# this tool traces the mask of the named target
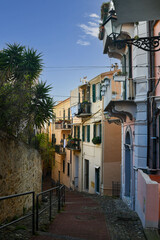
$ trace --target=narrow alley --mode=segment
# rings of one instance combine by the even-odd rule
[[[91,198],[80,193],[71,191],[66,191],[66,202],[64,210],[59,214],[57,215],[55,219],[50,226],[48,232],[39,232],[39,236],[32,237],[32,240],[48,240],[52,239],[56,240],[57,239],[80,240],[85,240],[83,239],[89,240],[89,239],[101,240],[105,239],[108,240],[110,239],[105,220],[105,216],[100,207],[98,203]]]

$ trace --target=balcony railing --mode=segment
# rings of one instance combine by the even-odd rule
[[[64,121],[61,121],[55,122],[55,129],[61,129],[70,130],[71,128],[70,121],[67,121],[67,123],[64,119]]]
[[[66,147],[71,150],[75,150],[80,151],[81,150],[80,147],[80,139],[69,139],[68,138]]]
[[[55,145],[55,151],[57,154],[64,155],[66,154],[65,149],[62,145]]]
[[[79,103],[78,106],[78,112],[77,117],[81,117],[90,116],[91,114],[91,103],[89,102],[82,102],[84,103]]]

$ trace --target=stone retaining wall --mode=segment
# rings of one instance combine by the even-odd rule
[[[0,196],[6,196],[14,194],[22,193],[30,191],[34,191],[37,193],[41,191],[42,183],[42,167],[41,158],[39,154],[35,149],[31,148],[27,145],[19,141],[14,137],[9,136],[6,134],[0,131]],[[0,223],[7,219],[10,220],[17,217],[25,212],[32,206],[32,200],[31,196],[24,196],[8,200],[4,200],[0,202]]]

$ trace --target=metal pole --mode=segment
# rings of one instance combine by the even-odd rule
[[[38,210],[38,194],[36,197],[36,231],[38,231],[38,223],[39,219]]]
[[[59,185],[58,192],[58,211],[59,213],[61,208],[60,203],[60,187]]]
[[[65,203],[65,184],[64,186],[64,205]]]
[[[49,219],[51,221],[52,207],[52,191],[50,191],[50,206]]]
[[[32,207],[32,232],[34,236],[35,233],[35,192],[33,192],[32,195],[33,206]]]

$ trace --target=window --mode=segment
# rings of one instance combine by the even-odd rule
[[[100,83],[99,83],[97,84],[96,85],[96,101],[100,100]]]
[[[71,164],[67,163],[68,168],[67,169],[67,176],[70,176],[70,165]]]
[[[82,141],[89,142],[90,142],[90,125],[86,125],[88,126],[83,126],[82,131]]]
[[[90,142],[90,125],[87,125],[87,142]]]
[[[102,129],[101,124],[94,124],[93,129],[93,137],[100,137],[101,139],[101,131],[102,133],[101,127]]]
[[[101,91],[101,84],[99,83],[95,84],[93,84],[92,87],[92,101],[95,102],[99,100],[102,100]]]
[[[85,126],[83,126],[82,131],[82,141],[85,141]]]
[[[63,110],[63,120],[65,120],[65,110]]]
[[[96,85],[94,83],[92,86],[92,101],[95,102],[96,102]]]
[[[80,139],[80,126],[74,126],[74,138],[76,138]]]
[[[63,160],[63,173],[65,173],[65,160]]]
[[[70,120],[70,108],[68,108],[68,120]]]

